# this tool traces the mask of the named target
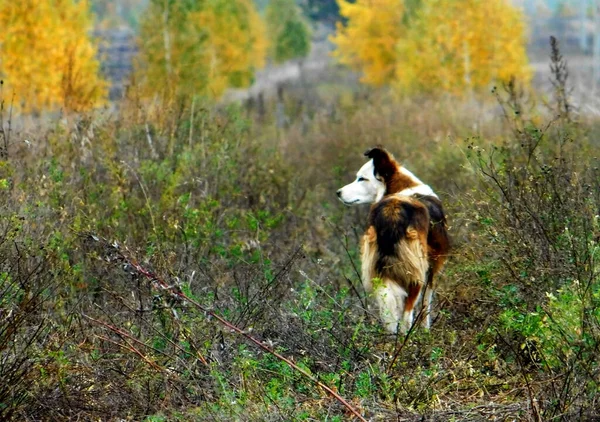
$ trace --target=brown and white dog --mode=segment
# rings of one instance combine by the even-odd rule
[[[429,328],[432,296],[435,289],[434,276],[440,272],[447,258],[450,247],[446,219],[441,202],[433,190],[400,164],[384,148],[376,147],[364,152],[370,160],[358,171],[356,180],[336,191],[339,198],[345,205],[372,204],[368,220],[368,227],[362,241],[362,281],[366,291],[374,293],[384,326],[390,333],[396,333],[398,329],[405,334],[412,325],[415,304],[423,292],[424,327]]]

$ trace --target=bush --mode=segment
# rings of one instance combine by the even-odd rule
[[[113,116],[93,115],[63,120],[38,133],[14,133],[0,163],[0,386],[0,418],[19,420],[115,419],[156,420],[349,420],[351,412],[314,380],[334,390],[367,419],[445,420],[594,418],[597,406],[598,282],[598,170],[586,164],[597,154],[592,122],[578,121],[564,94],[564,85],[557,84],[558,106],[548,113],[526,107],[514,84],[500,96],[501,109],[420,99],[391,104],[385,94],[344,93],[343,105],[317,92],[290,88],[283,101],[285,110],[298,110],[285,128],[276,123],[276,104],[266,103],[263,110],[235,107],[167,106],[158,113],[131,99]],[[432,331],[413,330],[406,338],[383,333],[359,281],[359,244],[368,209],[341,207],[334,194],[363,163],[362,150],[381,142],[443,198],[456,247],[442,278]],[[245,336],[292,360],[303,374]],[[233,323],[241,333],[219,323],[218,317]],[[554,60],[562,81],[561,60]],[[498,125],[497,112],[504,116],[504,126]],[[469,136],[466,145],[454,139]]]
[[[488,341],[493,343],[505,360],[515,363],[517,370],[528,383],[528,394],[537,417],[546,420],[561,420],[594,413],[598,407],[597,398],[600,369],[597,353],[600,342],[599,272],[598,213],[600,202],[596,187],[600,174],[584,157],[597,155],[598,149],[589,140],[585,127],[574,119],[573,109],[566,96],[566,64],[558,52],[557,43],[553,42],[552,66],[555,90],[555,107],[549,110],[550,122],[541,124],[542,116],[527,116],[523,99],[514,84],[507,85],[506,96],[498,94],[505,118],[512,128],[514,141],[485,149],[473,142],[469,144],[471,160],[481,177],[481,188],[490,198],[477,217],[487,236],[488,245],[495,253],[501,269],[495,287],[500,306],[497,324],[490,327]]]

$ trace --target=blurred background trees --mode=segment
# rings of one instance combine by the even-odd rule
[[[338,22],[336,28],[336,33],[332,40],[337,48],[334,55],[340,62],[362,73],[362,82],[378,86],[388,83],[393,79],[398,58],[396,51],[396,46],[399,40],[405,35],[406,28],[402,23],[405,10],[403,0],[380,0],[373,2],[369,0],[358,0],[354,3],[343,0],[339,0],[340,13],[346,20],[346,24]]]
[[[348,420],[349,414],[319,388],[191,305],[196,301],[287,357],[320,381],[332,387],[369,420],[600,420],[600,208],[599,129],[600,103],[594,89],[600,73],[600,0],[573,1],[539,0],[0,0],[0,77],[5,81],[0,100],[0,421],[91,420],[181,421]],[[404,339],[386,336],[370,310],[360,279],[360,241],[369,207],[343,208],[334,194],[364,162],[361,151],[381,142],[440,195],[448,212],[455,247],[441,280],[434,323],[429,334],[417,328]],[[20,114],[7,112],[13,92]],[[485,91],[499,84],[494,96]]]
[[[14,93],[23,112],[63,109],[79,111],[102,104],[110,87],[110,100],[122,97],[126,87],[141,98],[165,101],[197,94],[210,101],[220,100],[229,89],[246,88],[253,84],[267,57],[271,58],[269,69],[261,74],[260,89],[298,76],[298,71],[272,78],[267,75],[276,66],[290,62],[303,64],[303,69],[334,60],[359,76],[366,86],[389,87],[401,96],[437,93],[460,95],[480,91],[512,77],[525,82],[532,79],[532,71],[527,62],[546,44],[548,34],[553,33],[583,54],[596,57],[587,64],[592,81],[600,79],[600,37],[594,23],[598,16],[596,0],[582,0],[575,2],[524,0],[457,1],[423,0],[222,0],[52,0],[12,2],[0,0],[0,19],[5,29],[0,36],[2,56],[0,72],[5,81],[5,92]],[[103,78],[110,78],[108,87]]]
[[[332,40],[337,48],[335,55],[342,62],[361,72],[365,83],[376,85],[391,83],[401,93],[441,92],[458,94],[480,88],[485,88],[495,81],[507,81],[512,77],[525,82],[529,79],[528,61],[526,51],[525,22],[523,13],[505,0],[492,0],[484,2],[473,0],[459,0],[451,2],[436,0],[408,1],[399,0],[363,1],[352,3],[340,0],[340,13],[346,20],[346,24],[338,23],[336,33]]]
[[[95,15],[98,27],[104,29],[122,26],[127,26],[138,29],[139,21],[141,15],[147,6],[148,0],[121,0],[117,1],[111,0],[92,0],[92,11]]]
[[[339,6],[337,0],[300,0],[298,2],[303,9],[305,14],[314,22],[322,22],[332,26],[339,18]]]
[[[271,0],[267,6],[265,15],[269,37],[271,41],[271,56],[276,63],[281,63],[290,60],[303,58],[307,56],[310,50],[310,30],[308,24],[303,17],[300,9],[294,0]]]
[[[490,0],[483,2],[476,0],[460,0],[449,2],[438,0],[423,0],[421,5],[410,24],[407,36],[398,43],[398,55],[402,58],[397,64],[395,85],[401,92],[448,92],[458,94],[476,89],[487,88],[493,83],[506,82],[513,78],[526,84],[530,77],[526,48],[525,19],[523,13],[503,0]]]
[[[166,101],[186,95],[201,95],[212,98],[218,98],[227,87],[241,87],[249,85],[252,81],[254,70],[263,66],[267,47],[267,43],[264,25],[251,0],[194,0],[178,1],[152,0],[141,22],[140,35],[140,52],[136,75],[143,94],[150,97],[156,94]]]
[[[86,110],[103,102],[107,87],[99,73],[99,61],[97,55],[97,48],[91,37],[93,19],[88,1],[60,0],[26,0],[20,1],[0,0],[0,74],[6,86],[6,90],[15,96],[15,105],[24,112],[38,112],[44,110],[60,108],[76,111]]]

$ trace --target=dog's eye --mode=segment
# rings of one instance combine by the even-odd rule
[[[367,181],[367,179],[361,176],[360,178],[359,176],[357,180],[358,182]]]

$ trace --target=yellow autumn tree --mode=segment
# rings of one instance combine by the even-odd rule
[[[513,77],[522,82],[528,82],[531,76],[526,53],[526,29],[523,13],[507,0],[423,0],[404,37],[397,43],[397,52],[398,58],[393,86],[400,92],[442,91],[458,94],[489,87],[493,82],[506,81]]]
[[[142,21],[140,41],[140,60],[137,66],[137,75],[141,83],[142,93],[149,97],[157,94],[164,100],[170,100],[191,94],[203,95],[212,98],[218,98],[226,88],[247,86],[252,82],[255,69],[263,66],[267,48],[266,37],[264,25],[251,0],[186,0],[182,1],[164,0],[153,0]]]
[[[362,81],[368,84],[379,86],[388,83],[394,78],[398,55],[396,51],[396,46],[399,40],[404,36],[406,28],[403,23],[404,9],[404,0],[358,0],[352,2],[345,0],[338,0],[341,16],[346,19],[346,24],[337,23],[336,33],[331,39],[337,47],[333,55],[342,63],[362,73]]]
[[[502,81],[514,77],[522,81],[529,80],[530,74],[527,64],[524,15],[507,0],[357,0],[353,4],[346,0],[338,0],[341,15],[347,20],[345,24],[338,23],[336,34],[332,39],[337,48],[334,54],[341,62],[362,73],[362,82],[377,86],[391,83],[400,93],[430,91],[460,93],[486,87],[494,81]]]
[[[266,29],[251,0],[208,0],[202,11],[192,15],[191,19],[199,24],[206,32],[206,39],[204,43],[204,53],[207,58],[208,74],[207,91],[217,98],[227,87],[244,87],[250,85],[254,78],[254,71],[264,66],[267,49]]]
[[[79,111],[88,109],[102,102],[106,96],[107,84],[100,76],[97,49],[91,37],[92,19],[88,2],[84,0],[0,0],[0,75],[6,86],[6,91],[15,94],[16,104],[24,112],[51,110],[61,107],[71,111]]]

